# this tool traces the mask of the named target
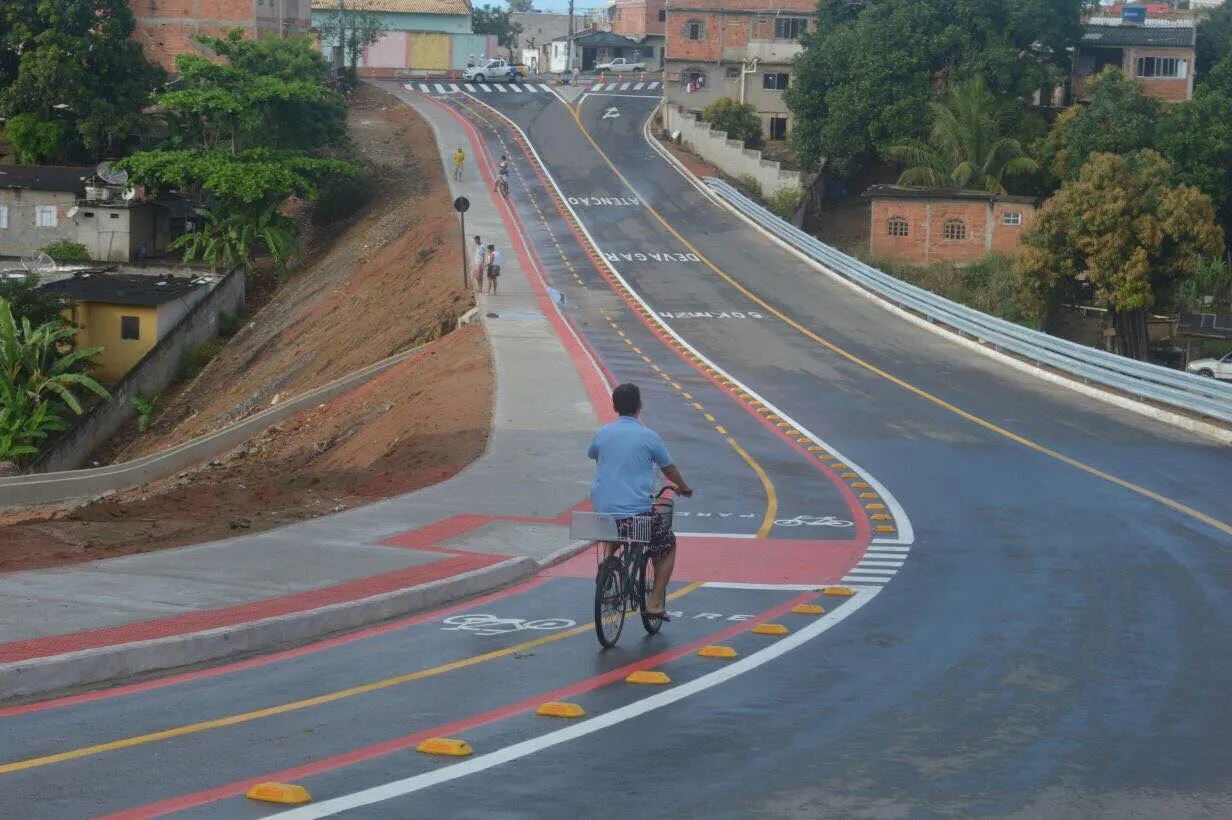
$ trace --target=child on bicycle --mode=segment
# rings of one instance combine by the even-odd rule
[[[498,168],[498,175],[494,191],[499,191],[503,187],[503,192],[506,197],[508,193],[509,171],[509,162],[507,156],[502,153]]]
[[[653,515],[650,540],[646,550],[654,565],[654,588],[646,605],[646,616],[670,620],[665,611],[666,592],[674,566],[676,541],[669,524],[661,515],[653,511],[652,498],[654,483],[653,469],[656,465],[665,477],[674,484],[682,497],[692,496],[693,491],[675,465],[660,436],[639,420],[642,404],[639,387],[627,382],[616,387],[612,394],[613,408],[620,417],[597,431],[588,449],[587,456],[598,463],[590,494],[595,511],[613,516],[619,527],[625,527],[637,516]]]

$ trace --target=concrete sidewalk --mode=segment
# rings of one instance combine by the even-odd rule
[[[516,582],[576,550],[568,539],[568,511],[585,500],[592,472],[584,450],[599,420],[594,409],[604,390],[602,380],[551,303],[519,242],[475,167],[476,149],[467,130],[448,111],[417,95],[400,94],[432,123],[448,178],[452,176],[452,151],[460,144],[468,149],[467,178],[450,184],[454,194],[468,197],[467,232],[497,245],[503,254],[499,296],[479,298],[479,311],[491,344],[496,378],[493,430],[484,456],[449,481],[376,504],[258,534],[211,543],[60,568],[0,575],[0,701],[286,645],[412,612]]]

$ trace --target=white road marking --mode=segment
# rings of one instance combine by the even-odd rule
[[[583,722],[514,744],[497,751],[471,758],[438,769],[274,815],[292,820],[326,817],[405,796],[427,788],[487,770],[578,738],[586,736],[677,702],[730,680],[781,656],[834,627],[877,596],[880,587],[856,589],[856,594],[837,610],[810,623],[803,628],[743,658],[700,677],[606,713],[596,715]]]
[[[434,84],[434,87],[437,92],[442,94],[445,93],[445,90],[441,84],[437,83],[438,84]]]
[[[468,92],[473,93],[476,91],[475,85],[469,83],[464,86]]]
[[[880,569],[867,567],[860,565],[852,569],[852,573],[883,576],[892,576],[897,574],[898,569]]]
[[[911,551],[911,546],[907,545],[897,545],[881,544],[875,540],[870,543],[869,550],[873,550],[885,552],[891,552],[905,554]]]
[[[656,80],[655,82],[650,82],[647,86],[648,89],[653,89],[658,88],[659,84]]]
[[[522,93],[522,87],[516,83],[511,86],[511,90],[515,93]]]
[[[902,561],[876,560],[864,559],[859,564],[860,567],[884,567],[899,568],[906,562]]]
[[[854,584],[883,584],[891,580],[891,577],[884,577],[852,574],[843,578],[842,583],[847,585]]]
[[[492,88],[482,83],[479,83],[479,87],[485,92],[491,92]]]
[[[645,87],[645,83],[639,82],[633,86],[633,90],[638,91],[642,90]]]
[[[420,91],[424,93],[429,93],[429,88],[427,84],[421,83],[420,82],[419,87]]]
[[[660,320],[660,326],[705,365],[718,372],[740,390],[752,397],[802,434],[814,440],[836,458],[864,476],[871,489],[878,494],[891,512],[898,527],[898,532],[894,538],[875,538],[872,543],[879,545],[894,544],[910,545],[914,540],[914,530],[905,510],[893,495],[871,474],[799,423],[716,364],[686,340],[667,323]],[[550,172],[523,129],[505,115],[488,106],[492,111],[518,133],[548,180],[592,247],[607,261],[606,256],[577,213],[567,202],[565,193]],[[606,264],[614,276],[627,290],[631,297],[647,312],[653,315],[654,311],[608,259]],[[655,146],[647,131],[652,114],[646,118],[643,129],[643,136],[654,149],[662,154],[664,150]],[[637,192],[630,188],[631,194],[638,196]],[[677,169],[686,180],[689,178]]]
[[[619,90],[622,91],[626,91],[630,89],[631,85],[630,83],[625,83],[620,86]]]
[[[507,93],[509,88],[504,84],[498,84],[494,86],[499,92],[503,93]]]
[[[450,93],[458,93],[460,89],[456,84],[450,83],[449,88]]]

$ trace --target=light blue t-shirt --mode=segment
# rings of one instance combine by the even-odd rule
[[[588,450],[588,457],[597,461],[597,467],[591,490],[591,499],[596,511],[620,517],[626,517],[650,512],[654,487],[654,466],[663,467],[673,464],[671,457],[659,435],[634,418],[623,416],[597,430]]]

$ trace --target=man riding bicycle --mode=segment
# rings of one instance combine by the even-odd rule
[[[654,587],[645,606],[647,616],[670,620],[665,611],[666,591],[674,568],[676,540],[668,522],[651,508],[654,486],[653,469],[656,465],[682,496],[691,496],[693,491],[679,472],[659,435],[638,420],[642,407],[639,387],[628,383],[617,386],[612,394],[613,408],[620,417],[597,431],[586,454],[598,463],[592,485],[591,499],[596,512],[613,516],[623,537],[628,532],[635,517],[653,515],[650,542],[645,548],[654,566]],[[609,556],[615,547],[609,544]]]

